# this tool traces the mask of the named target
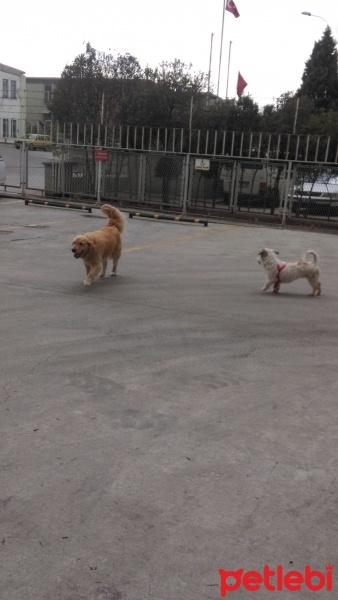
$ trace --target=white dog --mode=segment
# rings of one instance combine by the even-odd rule
[[[279,253],[273,249],[265,248],[259,252],[258,259],[258,263],[264,267],[267,275],[267,280],[261,291],[265,291],[273,286],[273,292],[278,293],[281,283],[289,283],[300,278],[306,278],[312,288],[312,296],[320,295],[321,291],[321,284],[319,280],[320,270],[317,264],[319,258],[316,252],[310,250],[306,253],[301,261],[293,262],[282,262],[277,256]],[[313,260],[307,260],[311,255]]]

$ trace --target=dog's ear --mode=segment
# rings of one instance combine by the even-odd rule
[[[279,255],[279,252],[275,250],[274,249],[274,253],[277,255]]]
[[[81,243],[82,245],[86,245],[89,248],[95,246],[95,240],[92,238],[90,238],[86,235],[82,235]]]

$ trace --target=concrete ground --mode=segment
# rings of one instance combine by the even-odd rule
[[[337,563],[337,369],[338,301],[337,235],[220,223],[207,226],[128,218],[118,277],[97,280],[91,288],[83,288],[84,266],[70,254],[70,240],[77,233],[100,228],[106,221],[97,211],[92,214],[41,207],[25,207],[22,200],[0,199],[1,364],[2,416],[1,423],[1,568],[2,600],[215,600],[221,597],[219,570],[262,570],[265,565],[304,572],[305,564],[326,574],[325,565]],[[255,256],[263,246],[278,248],[284,260],[296,260],[310,247],[320,254],[323,296],[314,298],[307,296],[310,288],[304,280],[282,287],[279,295],[261,293],[265,275]],[[299,593],[281,591],[277,598],[315,598],[305,586]],[[242,587],[226,594],[233,600],[251,598],[253,594]],[[255,598],[270,598],[272,593],[263,586]],[[320,598],[336,597],[334,592],[323,591]]]

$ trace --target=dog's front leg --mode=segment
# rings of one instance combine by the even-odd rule
[[[86,278],[84,281],[84,285],[86,286],[90,286],[93,282],[93,281],[99,274],[101,269],[101,265],[91,266],[90,268]]]
[[[274,285],[275,281],[276,280],[267,280],[261,291],[266,291],[271,287]]]

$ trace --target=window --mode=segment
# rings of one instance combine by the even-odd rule
[[[52,90],[52,84],[45,84],[45,95],[44,93],[45,98],[44,98],[46,103],[50,101],[51,101],[53,93]]]
[[[8,128],[9,124],[8,123],[8,119],[5,119],[4,117],[3,122],[3,138],[7,138],[8,136]]]
[[[17,136],[17,120],[15,119],[11,119],[11,138],[16,138]]]
[[[11,99],[16,99],[16,82],[15,80],[11,80]]]
[[[8,79],[3,79],[3,98],[8,98]]]

